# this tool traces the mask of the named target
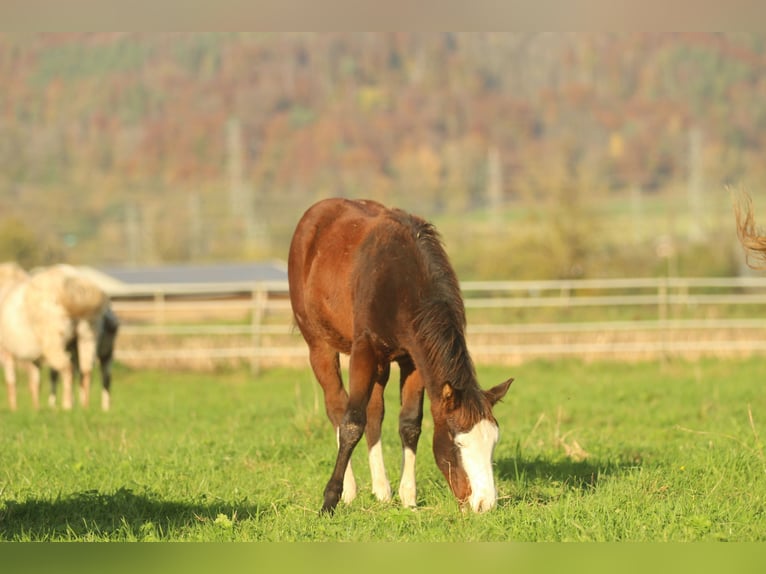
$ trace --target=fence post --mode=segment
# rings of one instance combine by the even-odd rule
[[[252,303],[251,322],[251,341],[253,350],[250,363],[252,373],[257,375],[260,371],[261,363],[259,354],[259,350],[261,345],[261,327],[265,315],[268,296],[268,292],[260,287],[256,287],[251,294]]]
[[[662,279],[658,286],[658,318],[664,324],[668,318],[668,283],[666,279]]]
[[[658,289],[658,316],[661,326],[661,354],[660,361],[663,365],[667,360],[670,330],[668,319],[669,296],[668,292],[669,288],[669,282],[667,277],[663,277],[660,281]]]
[[[164,325],[166,321],[165,304],[165,293],[160,291],[154,292],[154,320],[155,324],[160,325]]]

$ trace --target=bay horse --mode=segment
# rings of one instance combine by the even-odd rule
[[[423,415],[424,392],[428,394],[434,423],[433,450],[436,463],[461,506],[480,512],[491,509],[497,501],[491,459],[500,432],[491,407],[505,395],[513,378],[485,391],[479,387],[465,338],[465,312],[459,284],[435,227],[417,216],[370,201],[333,198],[315,203],[300,219],[291,242],[288,263],[289,292],[295,320],[307,344],[311,367],[324,392],[326,412],[335,429],[338,448],[334,469],[324,491],[322,511],[332,513],[341,498],[348,504],[355,498],[357,490],[350,461],[353,449],[365,433],[374,493],[379,500],[391,500],[391,490],[383,463],[380,439],[384,409],[383,394],[393,360],[398,363],[400,371],[400,399],[399,430],[403,454],[399,496],[403,506],[416,507],[415,458]],[[348,391],[343,386],[338,353],[350,355]]]

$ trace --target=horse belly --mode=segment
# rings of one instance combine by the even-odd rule
[[[4,349],[19,359],[28,360],[36,360],[41,356],[42,350],[38,339],[32,329],[25,309],[23,293],[23,289],[15,289],[4,302],[0,314],[0,342]]]
[[[318,337],[340,352],[348,354],[350,352],[353,336],[353,320],[351,312],[351,303],[345,304],[338,304],[338,298],[320,295],[308,301],[304,313],[296,314],[296,318],[301,329],[308,338]]]

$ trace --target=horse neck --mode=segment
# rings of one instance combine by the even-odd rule
[[[436,300],[423,306],[413,322],[415,344],[417,351],[414,358],[418,367],[423,373],[429,389],[429,395],[440,392],[443,385],[448,382],[454,387],[459,389],[478,388],[474,366],[467,348],[464,331],[464,315],[461,308],[456,309],[451,302]]]

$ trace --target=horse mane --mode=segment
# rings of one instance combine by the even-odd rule
[[[479,391],[473,362],[468,352],[465,336],[466,318],[459,282],[444,249],[440,234],[432,224],[420,218],[398,210],[392,210],[396,220],[409,228],[422,259],[429,282],[430,289],[426,291],[413,320],[413,327],[423,348],[434,378],[440,384],[449,383],[454,390],[462,391],[465,399],[471,397],[474,391]],[[466,400],[467,405],[476,403],[477,415],[484,416],[484,409],[481,401]]]
[[[745,250],[746,263],[750,268],[762,270],[766,268],[766,236],[762,234],[756,226],[753,214],[752,201],[751,197],[743,192],[739,192],[739,201],[734,201],[734,209],[737,227],[737,234],[740,242]],[[761,264],[755,264],[751,263],[750,258],[751,256],[755,257]],[[744,203],[744,214],[742,208]]]
[[[106,303],[106,295],[96,284],[86,278],[77,276],[68,276],[64,278],[61,292],[59,296],[59,300],[69,315],[74,318],[89,318],[102,311]]]

